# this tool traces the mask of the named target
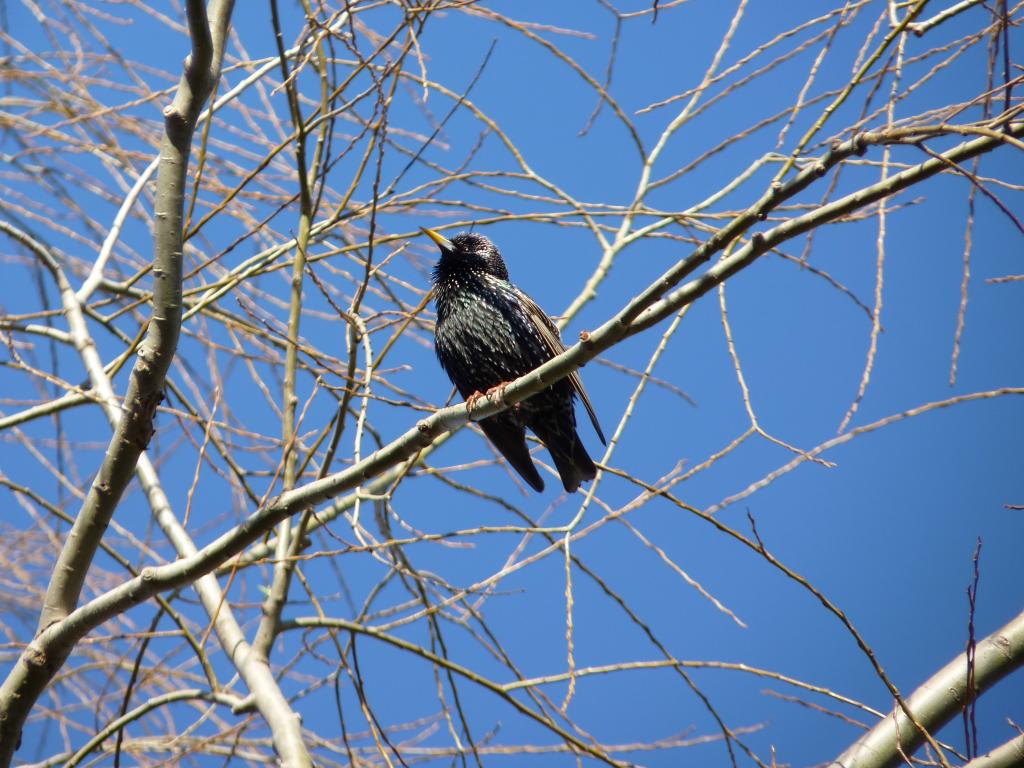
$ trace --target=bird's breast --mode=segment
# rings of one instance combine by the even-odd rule
[[[435,330],[437,353],[446,370],[462,393],[486,389],[525,374],[550,357],[512,287],[495,279],[461,276],[454,276],[437,283],[437,304],[438,318]]]

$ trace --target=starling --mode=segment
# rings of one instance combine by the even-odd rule
[[[460,233],[450,240],[425,227],[422,231],[438,244],[441,254],[433,273],[437,314],[435,341],[438,360],[462,396],[468,400],[524,375],[565,350],[555,324],[533,300],[509,282],[509,274],[497,247],[485,236],[475,233]],[[578,372],[573,373],[508,410],[479,421],[485,435],[531,487],[541,492],[545,485],[532,460],[524,437],[527,426],[549,450],[566,491],[574,493],[582,482],[593,479],[597,471],[577,433],[574,399],[578,394],[602,443],[606,441]]]

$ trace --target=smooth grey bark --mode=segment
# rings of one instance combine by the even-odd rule
[[[233,0],[211,0],[212,31],[203,2],[194,0],[187,5],[192,45],[174,101],[164,109],[165,130],[160,152],[155,210],[153,274],[153,309],[147,331],[130,376],[121,417],[98,472],[60,554],[44,601],[38,631],[68,615],[76,607],[87,572],[100,540],[145,448],[153,435],[155,410],[162,400],[164,380],[176,350],[181,325],[182,295],[183,202],[191,142],[199,114],[218,77]]]
[[[65,619],[76,609],[83,585],[101,539],[153,433],[154,415],[163,397],[163,384],[177,347],[182,315],[182,226],[185,186],[192,139],[200,112],[218,78],[234,0],[210,0],[209,13],[201,0],[190,0],[186,5],[192,45],[174,100],[164,109],[165,129],[160,151],[155,212],[153,271],[153,312],[128,383],[122,414],[101,465],[55,565],[42,609],[37,634]],[[9,765],[20,742],[21,729],[30,710],[54,674],[62,667],[78,638],[73,636],[67,643],[48,646],[43,652],[33,652],[31,643],[0,689],[0,767]],[[19,674],[27,667],[35,670],[35,674]]]
[[[911,724],[902,709],[897,707],[830,764],[829,768],[894,768],[904,763],[904,755],[911,756],[925,741],[923,734]],[[917,689],[905,702],[920,724],[933,733],[962,712],[967,700],[967,658],[965,653],[959,655]],[[975,696],[979,696],[1005,677],[1024,665],[1024,612],[1010,622],[978,643],[976,647],[974,666]],[[1024,762],[1024,739],[1016,738],[984,757],[977,758],[968,764],[977,768],[1001,768]]]
[[[1024,734],[1021,734],[987,753],[972,760],[965,764],[962,768],[1019,768],[1024,765]]]

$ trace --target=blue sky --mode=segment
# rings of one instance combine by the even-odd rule
[[[909,692],[965,647],[972,552],[982,539],[976,633],[984,637],[1020,612],[1024,596],[1020,551],[1024,503],[1020,443],[1024,404],[1019,395],[980,400],[930,412],[857,437],[823,454],[835,467],[805,464],[717,514],[722,521],[748,535],[751,514],[767,547],[845,611],[901,691]],[[845,628],[809,594],[752,553],[662,499],[629,513],[627,521],[746,623],[743,628],[697,593],[621,522],[610,521],[572,547],[678,659],[742,662],[808,681],[888,712],[891,698]],[[901,195],[888,215],[881,332],[871,381],[850,429],[951,397],[1021,385],[1024,375],[1019,283],[989,284],[986,279],[1021,273],[1021,233],[987,197],[976,197],[968,307],[956,385],[948,379],[960,295],[969,182],[950,174]],[[583,79],[522,35],[486,19],[450,12],[431,18],[420,40],[430,79],[460,93],[498,42],[469,99],[500,125],[535,171],[580,201],[628,206],[636,189],[641,157],[607,104],[581,137],[597,98]],[[726,283],[729,323],[759,424],[772,436],[807,451],[833,437],[858,390],[872,325],[864,309],[815,274],[770,254]],[[686,471],[741,436],[750,425],[726,341],[716,293],[693,305],[654,370],[694,400],[651,385],[640,399],[609,464],[652,484],[681,462]],[[694,0],[623,24],[611,91],[649,151],[681,104],[638,115],[637,110],[699,84],[729,23],[733,6]],[[569,714],[601,742],[619,744],[717,732],[704,706],[679,676],[662,668],[581,679]],[[733,671],[695,670],[692,678],[732,727],[763,726],[746,740],[765,760],[774,746],[780,764],[814,765],[837,756],[859,733],[852,726],[764,692],[807,695],[779,683]],[[565,562],[557,552],[502,579],[480,610],[526,677],[565,671]],[[513,280],[555,316],[569,307],[601,257],[595,237],[570,216],[568,227],[521,220],[479,226],[503,251]],[[673,136],[652,175],[664,177],[755,122],[792,104],[820,47],[814,46],[711,107]],[[573,573],[576,664],[580,667],[660,658],[643,631],[584,572]],[[383,723],[414,720],[437,711],[433,671],[423,662],[361,637],[357,644],[371,702]],[[686,176],[650,194],[649,206],[676,213],[702,201],[767,151],[790,151],[824,105],[801,113],[779,147],[779,121],[736,141]],[[645,238],[624,249],[594,299],[570,322],[565,338],[599,325],[693,248],[681,240]],[[412,529],[433,532],[518,522],[507,510],[417,474],[399,488],[392,508]],[[532,23],[586,31],[588,38],[536,28],[600,80],[605,68],[615,22],[598,3],[484,3]],[[815,235],[808,264],[833,276],[869,307],[874,303],[878,225],[870,219],[827,226]],[[717,504],[787,463],[794,454],[755,435],[720,461],[673,488],[677,497],[702,510]],[[561,205],[513,198],[458,182],[415,210],[383,213],[379,225],[388,235],[478,218],[471,205],[494,205],[515,214],[564,212]],[[474,536],[466,549],[420,543],[408,549],[415,565],[461,587],[495,573],[522,542],[517,535]],[[561,498],[551,477],[544,495],[523,495],[505,468],[491,465],[451,473],[553,526],[570,521],[584,497]],[[898,105],[897,118],[963,100],[984,87],[985,45],[981,42]],[[719,69],[823,9],[818,2],[752,3]],[[478,737],[496,729],[495,744],[552,740],[491,694],[462,682],[458,691]],[[422,331],[396,345],[390,364],[408,366],[392,376],[395,384],[436,405],[451,391]],[[810,95],[841,85],[884,4],[875,2],[835,38]],[[1019,675],[1001,683],[978,706],[982,748],[994,747],[1014,735],[1005,718],[1024,723]],[[140,34],[154,22],[138,16],[130,29],[110,32],[127,56],[172,73],[181,61],[184,38]],[[636,380],[597,362],[582,371],[607,435],[616,430]],[[462,108],[423,156],[448,168],[460,165],[481,136],[482,124]],[[310,578],[328,580],[335,565],[358,606],[384,573],[366,554],[309,563]],[[280,431],[258,389],[239,365],[229,377],[239,420],[271,436]],[[199,544],[217,537],[240,515],[224,485],[211,484],[202,491],[203,516],[192,523]],[[390,275],[425,291],[434,246],[417,236],[389,264]],[[445,637],[452,658],[505,682],[510,676],[468,634],[450,624]],[[721,744],[624,755],[644,765],[727,764]],[[980,6],[907,45],[908,59],[973,32],[988,17]],[[253,60],[275,54],[262,14],[239,2],[235,27]],[[430,459],[442,469],[493,456],[481,437],[465,429]],[[418,88],[401,85],[389,121],[395,130],[430,132]],[[611,349],[606,359],[633,368],[645,367],[667,323]],[[637,496],[637,486],[610,476],[580,525],[589,525]],[[175,505],[182,509],[197,457],[185,445],[162,466]],[[0,469],[21,482],[40,482],[42,469],[15,441],[0,442]],[[337,730],[332,694],[327,688],[299,704],[307,726],[333,737]],[[343,357],[343,329],[336,317],[309,317],[302,329],[310,343]],[[83,471],[98,465],[107,433],[98,414],[79,409],[68,422],[97,441],[80,459]],[[979,175],[1018,182],[1024,175],[1022,154],[1005,148],[982,160]],[[375,403],[370,416],[385,441],[412,426],[419,412]],[[471,171],[515,171],[513,158],[492,134],[471,157]],[[17,268],[0,296],[7,313],[35,307],[29,269]],[[710,210],[739,210],[761,195],[778,166],[769,166]],[[237,220],[217,220],[195,240],[197,250],[219,251],[239,232]],[[141,533],[150,528],[138,491],[128,496],[117,519]],[[865,101],[861,90],[824,127],[823,140],[855,120]],[[878,180],[880,168],[844,168],[837,195]],[[206,362],[202,342],[185,337],[180,351],[203,379]],[[118,201],[100,201],[82,191],[82,202],[99,223],[110,221]],[[330,418],[333,400],[319,398],[306,416],[317,428]],[[137,222],[126,231],[125,243],[146,254],[147,229]],[[0,370],[0,388],[28,397],[27,380]],[[274,233],[293,234],[298,219],[293,209],[273,220]],[[385,181],[405,167],[407,157],[389,151],[383,163]],[[1020,191],[992,185],[1004,204],[1021,215]],[[90,249],[56,233],[54,243],[88,262]],[[916,163],[927,157],[915,147],[893,149],[893,162]],[[180,440],[172,417],[163,414],[159,446]],[[259,249],[249,240],[222,260],[230,268]],[[402,190],[437,176],[418,165],[402,180]],[[452,102],[435,91],[426,105],[439,118]],[[252,602],[260,598],[255,577],[232,596]],[[409,595],[393,582],[379,601],[399,604]],[[8,9],[12,30],[31,21],[21,5]],[[259,283],[271,296],[287,295],[276,274]],[[827,178],[795,201],[815,204],[825,192]],[[336,190],[346,186],[348,160],[328,178]],[[397,632],[426,644],[423,622]],[[567,765],[565,754],[532,757],[538,765]],[[124,348],[106,336],[99,343],[106,360]],[[906,69],[908,83],[932,67],[934,58]],[[602,446],[582,421],[583,440],[597,457]],[[962,748],[961,726],[956,721],[941,735]],[[312,615],[312,607],[297,600],[285,616]],[[224,340],[221,328],[196,325],[191,330]],[[302,28],[290,7],[286,42]],[[267,96],[285,121],[286,107],[280,92]],[[541,195],[538,184],[507,181],[505,185]],[[544,688],[559,703],[567,690],[560,682]],[[30,525],[8,499],[13,526]],[[314,390],[311,376],[300,381],[300,402]],[[805,240],[788,242],[785,254],[801,256]],[[707,237],[699,229],[674,227],[673,235]],[[523,544],[526,554],[543,548],[536,534]],[[310,285],[309,307],[328,309]],[[349,612],[341,598],[328,601],[338,616]],[[387,8],[367,20],[393,23]],[[49,425],[38,424],[28,434],[50,436]],[[448,743],[444,727],[426,743]],[[338,535],[352,537],[346,523],[334,522]],[[418,138],[398,139],[415,151]],[[1024,42],[1014,30],[1011,52]]]

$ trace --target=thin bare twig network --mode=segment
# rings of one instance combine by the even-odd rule
[[[577,766],[996,765],[1019,763],[1024,629],[1020,569],[1024,355],[1020,310],[1024,222],[1024,3],[944,0],[494,2],[490,0],[97,3],[45,0],[3,6],[0,111],[0,499],[0,768],[10,765]],[[433,243],[419,229],[483,232],[499,246],[514,283],[551,314],[568,351],[467,406],[456,397],[434,354]],[[531,437],[529,447],[547,488],[535,493],[485,438],[478,423],[579,372],[609,439],[603,448],[581,411],[576,425],[598,472],[575,493],[563,493],[549,452]]]

